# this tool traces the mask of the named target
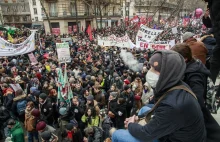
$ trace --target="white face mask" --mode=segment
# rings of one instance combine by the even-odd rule
[[[152,88],[156,88],[156,85],[159,79],[159,75],[158,75],[150,70],[147,72],[146,79],[146,80]]]

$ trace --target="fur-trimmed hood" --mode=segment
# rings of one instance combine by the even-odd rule
[[[26,98],[28,96],[26,94],[22,94],[24,95],[17,96],[12,100],[14,101],[18,101]]]

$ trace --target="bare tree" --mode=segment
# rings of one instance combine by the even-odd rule
[[[48,21],[49,26],[50,30],[51,35],[52,33],[52,27],[49,16],[46,10],[44,5],[44,1],[42,0],[40,0],[40,4],[41,2],[42,9],[44,12]]]

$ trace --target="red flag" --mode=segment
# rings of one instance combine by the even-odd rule
[[[91,27],[90,24],[87,29],[87,31],[86,31],[89,36],[90,41],[92,41],[93,40]]]
[[[83,25],[82,27],[82,31],[84,31]]]

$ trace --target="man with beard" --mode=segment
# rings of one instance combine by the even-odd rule
[[[126,70],[123,71],[123,76],[120,78],[123,80],[128,79],[131,83],[132,81],[132,80],[130,76],[128,75],[128,71]]]

